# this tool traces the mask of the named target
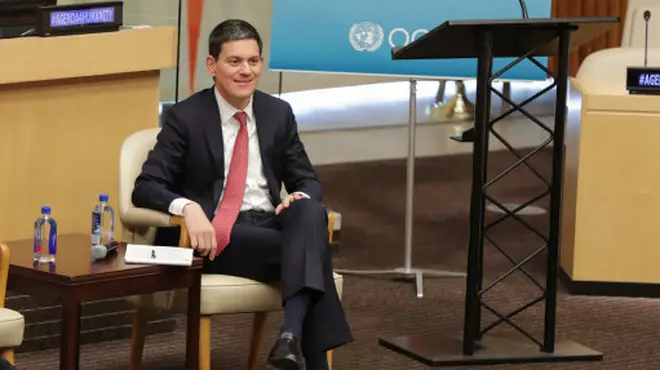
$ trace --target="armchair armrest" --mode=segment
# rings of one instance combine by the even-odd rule
[[[4,243],[0,243],[0,308],[4,307],[6,294],[6,289],[7,285],[9,268],[10,256],[10,250],[8,246]]]
[[[159,227],[166,227],[173,226],[172,221],[173,216],[168,214],[144,208],[130,207],[120,214],[120,218],[122,223],[132,228]]]
[[[180,226],[180,230],[179,247],[186,248],[190,248],[190,240],[185,222],[184,218],[180,216],[171,216],[171,224],[174,226]]]
[[[144,208],[138,208],[130,204],[124,208],[120,207],[119,215],[119,219],[122,229],[122,239],[127,242],[142,244],[152,244],[155,238],[158,227],[168,227],[172,226],[171,221],[171,215],[165,213]]]
[[[189,238],[184,218],[179,216],[175,216],[165,213],[145,208],[131,207],[120,214],[120,217],[122,224],[131,229],[144,228],[180,226],[181,230],[179,245],[181,247],[189,247],[190,245]]]

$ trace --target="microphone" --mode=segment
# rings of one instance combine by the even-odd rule
[[[116,250],[119,245],[118,241],[112,241],[107,244],[102,244],[92,245],[91,250],[91,256],[93,261],[101,260],[107,257],[111,253]]]
[[[651,12],[647,9],[643,14],[643,15],[645,22],[645,39],[644,60],[644,65],[645,69],[647,67],[648,55],[648,35],[649,21],[651,16]]]
[[[528,19],[529,17],[527,10],[527,9],[526,5],[525,0],[519,0],[520,5],[522,13],[523,20],[524,19]]]

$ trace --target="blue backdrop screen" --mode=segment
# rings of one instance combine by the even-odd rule
[[[333,0],[329,1],[309,0],[274,0],[269,68],[272,70],[387,75],[421,78],[474,78],[476,74],[476,59],[416,60],[391,60],[391,47],[408,44],[447,20],[521,18],[521,11],[518,0]],[[529,61],[524,61],[502,76],[503,79],[544,80],[547,74]],[[526,0],[530,18],[549,18],[551,14],[551,0]],[[497,58],[494,63],[494,69],[499,69],[514,60],[509,58]],[[547,65],[547,58],[536,58],[540,62]]]

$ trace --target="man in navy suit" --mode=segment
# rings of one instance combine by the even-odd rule
[[[136,182],[132,198],[134,205],[184,216],[192,246],[204,259],[204,272],[240,276],[266,282],[282,281],[284,322],[279,336],[269,355],[268,363],[279,369],[300,369],[323,370],[328,368],[324,352],[353,341],[334,283],[327,226],[327,213],[322,204],[322,188],[298,135],[296,121],[290,104],[256,89],[263,66],[262,41],[254,26],[242,20],[227,20],[216,26],[209,38],[208,70],[214,81],[214,87],[199,92],[169,108],[154,148],[150,153]],[[177,245],[178,230],[160,229],[155,243],[159,245]],[[290,196],[280,199],[282,182]]]

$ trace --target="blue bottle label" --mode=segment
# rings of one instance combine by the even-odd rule
[[[94,234],[100,233],[101,223],[101,214],[98,212],[92,212],[92,218],[91,233]]]
[[[56,229],[55,227],[51,227],[49,238],[49,244],[48,246],[50,255],[56,255],[57,249],[57,234]]]
[[[91,227],[92,243],[93,245],[100,244],[101,240],[101,213],[99,212],[92,212],[92,223]]]

